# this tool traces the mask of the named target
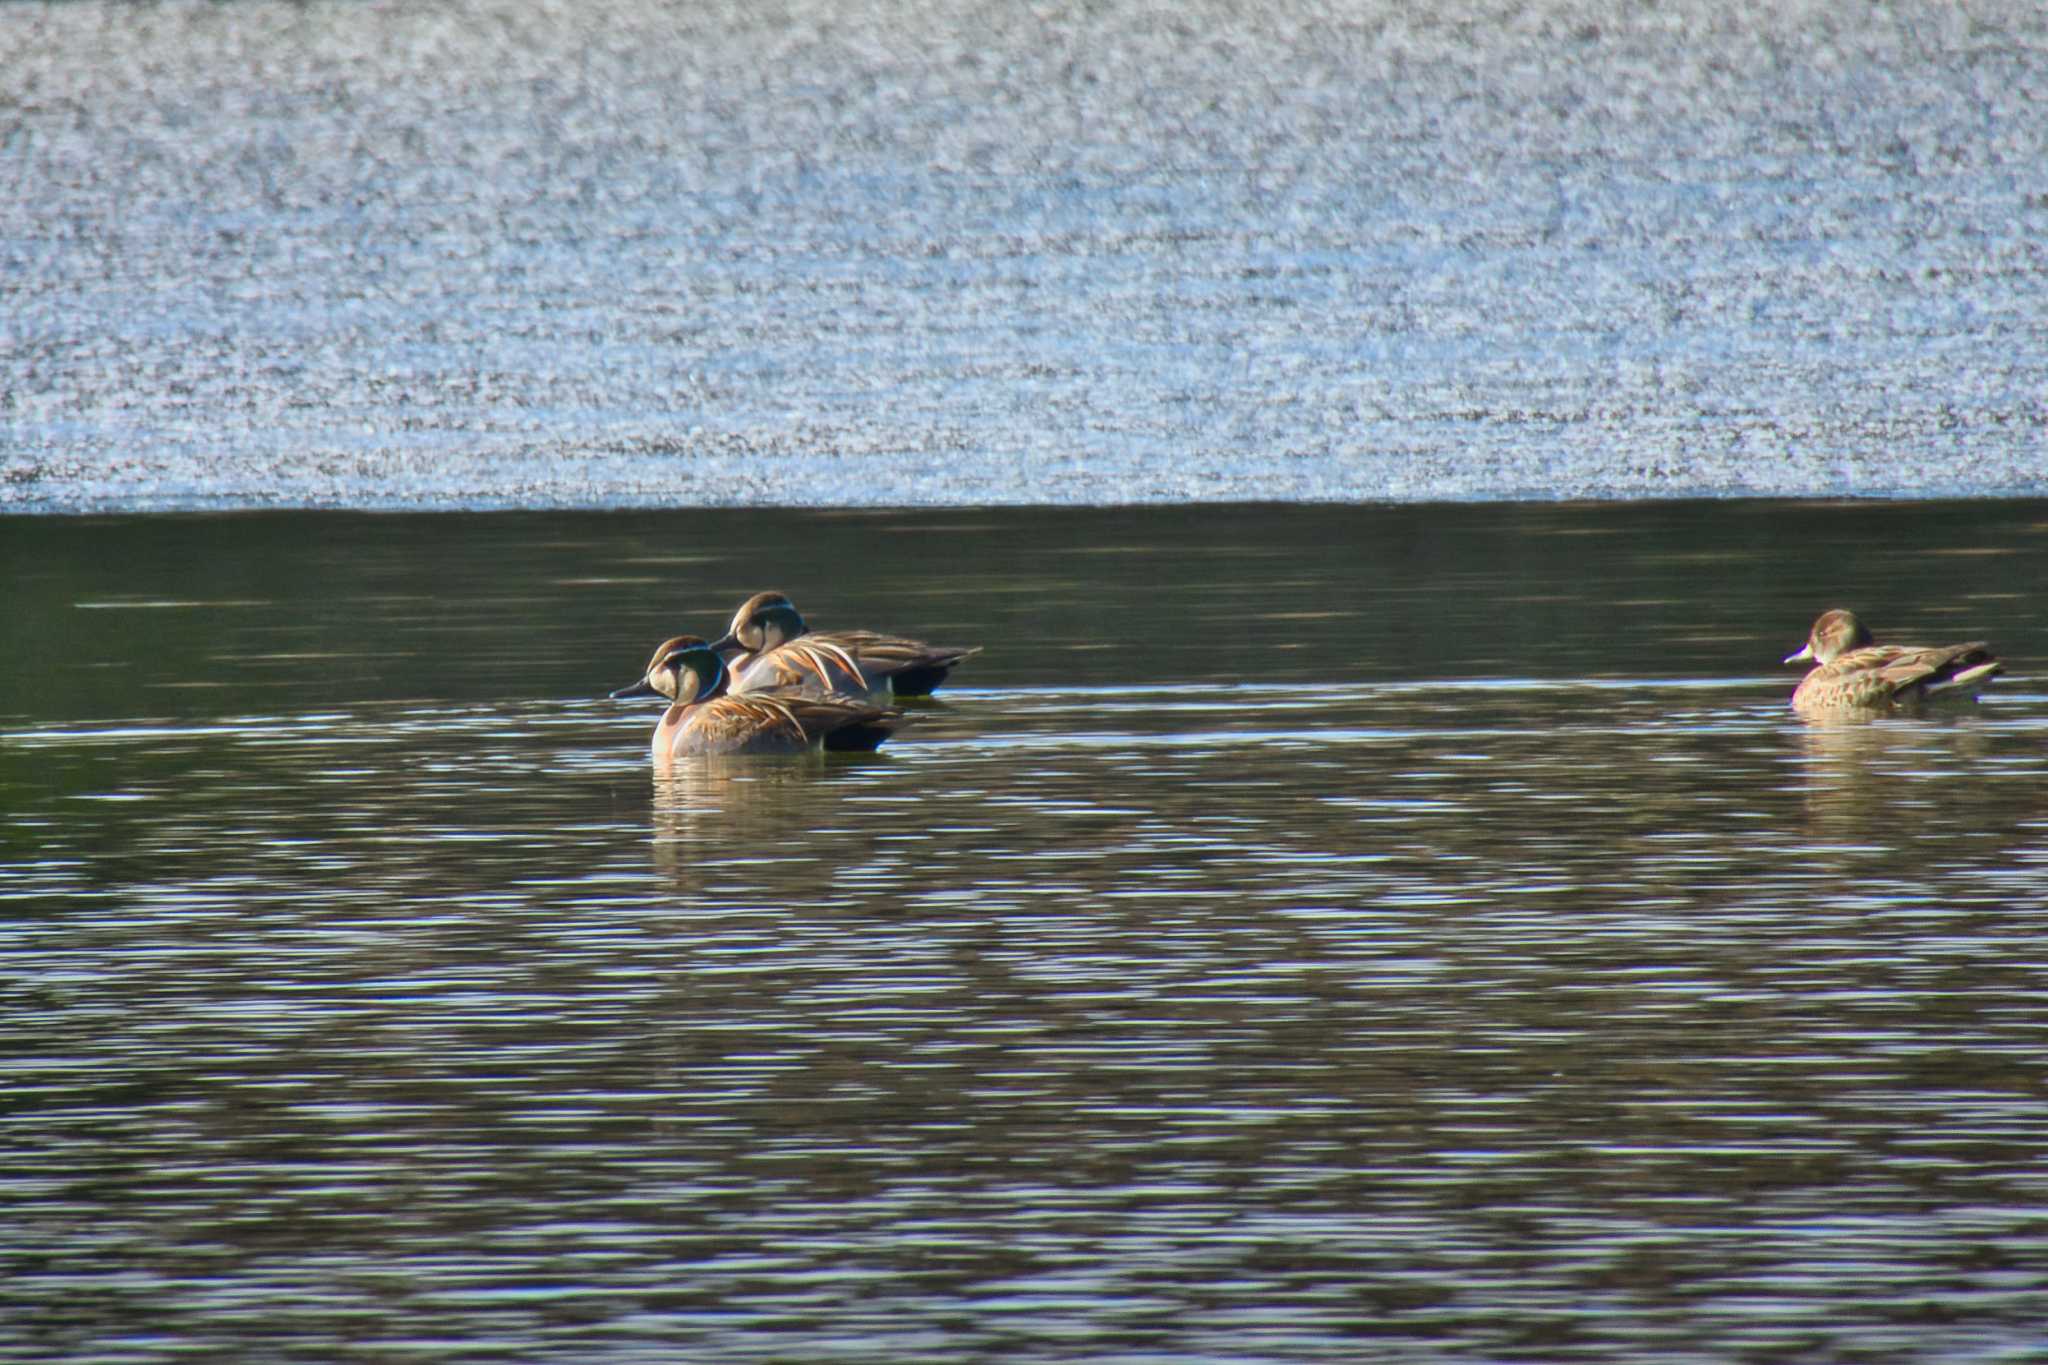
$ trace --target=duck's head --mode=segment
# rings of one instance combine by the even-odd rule
[[[1812,661],[1824,665],[1848,651],[1872,644],[1872,635],[1852,612],[1841,608],[1824,612],[1814,623],[1805,647],[1785,658],[1784,663]]]
[[[708,700],[720,694],[728,680],[724,664],[715,650],[699,637],[686,635],[665,640],[653,654],[640,681],[609,693],[613,700],[660,694],[679,704]]]
[[[786,595],[778,592],[763,592],[750,597],[735,613],[728,633],[709,647],[721,653],[737,650],[750,654],[763,652],[804,634],[807,630],[803,619]]]

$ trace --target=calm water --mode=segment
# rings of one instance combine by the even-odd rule
[[[2035,1359],[2048,1315],[2048,700],[2037,661],[2048,656],[2048,503],[568,516],[447,519],[301,515],[0,523],[10,595],[0,676],[6,862],[0,866],[0,1358],[855,1359]],[[885,625],[988,648],[879,756],[649,768],[650,710],[601,701],[667,632],[712,628],[746,591],[773,583],[825,623]],[[1789,715],[1783,656],[1836,600],[1898,636],[1991,635],[2016,675],[1979,706],[1951,716],[1816,728]]]

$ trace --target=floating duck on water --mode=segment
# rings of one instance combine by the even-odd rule
[[[955,665],[980,651],[980,647],[951,647],[865,630],[811,632],[787,595],[773,591],[754,594],[735,612],[728,633],[709,646],[728,659],[733,692],[741,694],[797,692],[809,696],[866,696],[874,700],[927,696],[942,683]]]
[[[1792,696],[1793,709],[1806,714],[1870,712],[1920,704],[1940,694],[1970,696],[2004,669],[1984,641],[1941,646],[1877,645],[1868,629],[1850,611],[1839,609],[1824,612],[1814,623],[1805,647],[1785,658],[1786,663],[1812,661],[1817,665],[1806,674]]]
[[[700,637],[685,635],[666,640],[656,649],[639,681],[610,693],[614,700],[661,694],[671,702],[654,732],[650,746],[657,762],[684,756],[744,754],[790,754],[820,749],[873,750],[905,721],[903,713],[857,697],[758,692],[739,697],[728,692],[729,674],[717,651]]]

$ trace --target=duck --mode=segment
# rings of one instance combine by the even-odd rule
[[[735,694],[796,692],[810,697],[851,696],[877,700],[929,696],[957,664],[980,651],[980,647],[934,646],[921,641],[864,630],[812,632],[787,595],[768,590],[749,597],[734,614],[729,631],[709,647],[728,658]]]
[[[671,702],[654,732],[650,747],[657,763],[684,756],[750,754],[791,754],[827,749],[864,751],[876,749],[907,719],[902,712],[850,697],[817,697],[759,692],[742,697],[729,693],[730,674],[717,651],[701,637],[686,635],[666,639],[654,652],[639,681],[609,693],[613,700],[660,694]]]
[[[1794,710],[1806,714],[1869,712],[1914,706],[1945,692],[1969,697],[2004,669],[1984,641],[1934,647],[1874,644],[1872,634],[1850,610],[1832,609],[1816,618],[1804,647],[1783,659],[1786,664],[1809,661],[1816,663],[1796,687],[1791,703]]]

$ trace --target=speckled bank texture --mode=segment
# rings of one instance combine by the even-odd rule
[[[488,507],[2039,493],[2045,489],[2048,11],[2032,3],[1744,6],[1719,3],[1008,4],[316,4],[4,5],[0,23],[0,510],[249,506]]]

